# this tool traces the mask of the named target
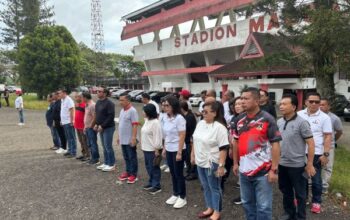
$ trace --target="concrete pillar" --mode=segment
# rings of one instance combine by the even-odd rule
[[[298,105],[298,110],[302,110],[303,106],[303,95],[304,93],[302,89],[297,89],[296,93],[297,91]]]

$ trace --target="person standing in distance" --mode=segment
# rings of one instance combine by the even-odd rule
[[[260,89],[260,109],[265,111],[272,115],[276,120],[277,117],[276,110],[274,105],[273,105],[269,99],[269,93],[267,91]]]

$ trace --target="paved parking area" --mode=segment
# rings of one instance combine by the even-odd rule
[[[166,205],[165,201],[171,194],[171,186],[170,175],[162,173],[162,186],[163,192],[154,196],[146,194],[142,189],[146,176],[142,152],[138,151],[139,160],[140,180],[134,185],[116,185],[116,175],[123,171],[124,167],[119,146],[114,146],[117,160],[117,171],[112,173],[103,173],[90,166],[81,163],[74,159],[67,159],[49,150],[52,145],[49,132],[45,124],[44,111],[25,111],[26,125],[21,128],[17,126],[17,113],[13,109],[1,108],[0,115],[0,219],[116,219],[120,220],[133,219],[170,219],[197,219],[196,215],[204,208],[204,200],[199,182],[187,182],[188,204],[184,209],[176,210]],[[223,219],[244,219],[242,207],[232,205],[230,200],[238,195],[239,190],[232,187],[237,180],[232,176],[227,184],[224,199]],[[324,203],[325,211],[319,215],[309,215],[309,219],[320,220],[325,219],[350,219],[350,215],[326,198]],[[274,216],[275,220],[281,213],[281,196],[276,187],[274,193]],[[136,104],[137,109],[141,109],[141,104]],[[120,108],[116,107],[118,113]]]

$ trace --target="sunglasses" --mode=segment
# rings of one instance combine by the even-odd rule
[[[320,100],[309,100],[307,101],[311,104],[320,104]]]

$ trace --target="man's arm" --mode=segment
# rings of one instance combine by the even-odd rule
[[[308,151],[307,164],[305,168],[305,170],[307,173],[309,177],[311,177],[315,175],[315,169],[313,165],[315,150],[315,146],[314,139],[312,138],[307,138],[309,139],[305,139],[305,141],[308,146]]]
[[[74,107],[69,109],[71,122],[72,122],[72,125],[74,125],[75,112],[75,108]]]
[[[335,131],[335,141],[338,141],[341,136],[343,135],[343,131],[341,130],[337,130],[339,131]]]
[[[273,170],[277,170],[278,168],[278,166],[280,158],[280,146],[279,142],[273,142],[272,144],[271,142],[272,148],[272,164],[271,169]]]
[[[233,168],[233,172],[237,177],[238,173],[238,169],[239,165],[238,161],[239,161],[238,155],[238,151],[237,142],[235,139],[233,139],[232,144],[232,157],[234,164]]]
[[[132,137],[131,144],[133,147],[136,146],[137,142],[136,144],[137,134],[137,129],[138,125],[137,124],[133,124],[132,129]]]

